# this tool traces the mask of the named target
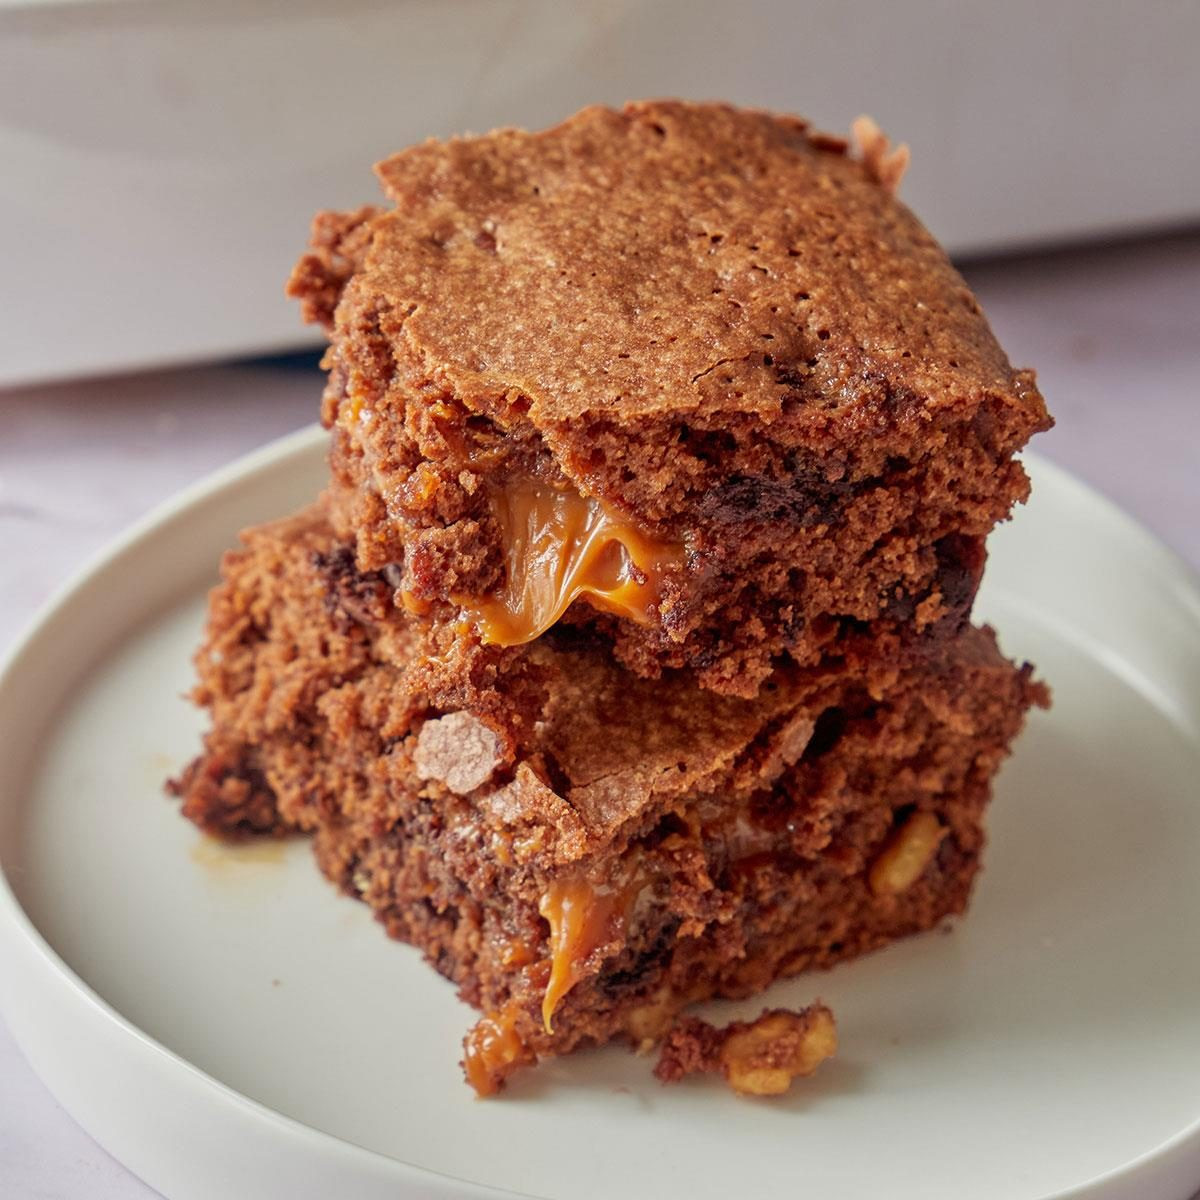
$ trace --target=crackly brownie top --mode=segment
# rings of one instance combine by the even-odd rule
[[[352,328],[368,310],[388,334],[409,371],[464,398],[512,402],[538,425],[602,415],[619,423],[650,414],[756,414],[767,423],[791,411],[834,409],[863,396],[900,393],[934,407],[991,394],[1027,407],[1041,404],[1029,378],[1013,371],[963,281],[929,233],[891,193],[895,175],[875,146],[854,157],[840,140],[811,133],[801,119],[713,104],[647,101],[615,111],[595,106],[542,133],[503,129],[484,136],[425,142],[386,160],[376,169],[396,209],[370,217],[352,249],[359,266],[343,299],[338,325]]]

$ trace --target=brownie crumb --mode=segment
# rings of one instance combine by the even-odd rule
[[[811,1075],[826,1060],[837,1052],[836,1024],[831,1010],[819,1001],[799,1012],[781,1008],[766,1010],[750,1023],[736,1021],[719,1028],[695,1017],[685,1017],[675,1024],[664,1040],[654,1074],[663,1083],[673,1083],[693,1073],[720,1073],[737,1095],[778,1096],[788,1091],[794,1078]]]

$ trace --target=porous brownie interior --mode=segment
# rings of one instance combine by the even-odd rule
[[[334,429],[335,525],[365,569],[397,568],[399,592],[429,620],[456,624],[504,585],[513,543],[497,502],[537,485],[557,488],[565,504],[599,505],[637,572],[634,536],[664,548],[662,576],[639,611],[601,611],[586,591],[568,608],[566,620],[590,624],[639,675],[686,667],[704,687],[749,697],[784,657],[811,664],[848,623],[952,636],[964,625],[983,565],[982,537],[1027,495],[1027,478],[1013,454],[1050,421],[1030,373],[1012,370],[967,288],[932,238],[880,180],[877,165],[846,156],[844,143],[809,132],[801,121],[707,105],[658,104],[590,110],[540,135],[511,130],[411,148],[378,169],[396,210],[324,216],[292,281],[309,317],[332,328],[324,419]]]
[[[749,995],[775,978],[863,952],[962,910],[977,868],[990,780],[1041,688],[1000,656],[989,631],[971,630],[925,653],[846,642],[841,659],[776,673],[753,702],[697,691],[686,673],[647,683],[622,672],[591,639],[567,627],[510,656],[506,668],[518,685],[520,719],[499,725],[464,692],[450,708],[431,685],[412,618],[393,606],[388,581],[357,569],[318,508],[247,535],[245,548],[226,557],[223,583],[213,594],[196,696],[214,715],[203,753],[178,783],[186,814],[209,831],[226,834],[314,832],[318,861],[331,879],[372,906],[392,934],[416,944],[484,1015],[466,1042],[467,1074],[480,1091],[492,1090],[519,1064],[613,1037],[654,1039],[680,1006],[708,995]]]

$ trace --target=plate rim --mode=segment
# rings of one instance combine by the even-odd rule
[[[304,1145],[314,1154],[358,1157],[396,1184],[436,1188],[441,1195],[488,1200],[494,1197],[536,1199],[533,1194],[475,1182],[385,1154],[287,1115],[223,1082],[146,1032],[92,988],[46,940],[16,897],[4,861],[0,858],[0,949],[14,961],[23,950],[27,961],[41,965],[45,983],[59,987],[74,1004],[92,1010],[121,1044],[149,1052],[154,1066],[182,1070],[182,1079],[200,1087],[206,1099]],[[78,592],[103,572],[116,566],[154,533],[247,480],[272,470],[286,470],[288,460],[302,461],[328,442],[328,432],[318,424],[310,424],[264,445],[211,472],[161,502],[94,553],[49,596],[0,658],[0,696],[28,657],[32,656]],[[1176,595],[1200,631],[1200,574],[1160,538],[1096,487],[1035,452],[1021,456],[1034,470],[1093,506],[1126,537],[1136,538],[1177,586]],[[1041,1200],[1097,1200],[1149,1171],[1168,1172],[1186,1151],[1200,1149],[1200,1112],[1191,1123],[1136,1158],[1092,1178],[1046,1196]],[[1,1010],[21,1051],[45,1085],[98,1143],[108,1146],[35,1064],[23,1026],[13,1019],[13,998],[22,988],[10,982],[8,992],[0,991]],[[127,1158],[113,1151],[124,1165]]]

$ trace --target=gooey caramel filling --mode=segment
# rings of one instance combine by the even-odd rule
[[[543,998],[542,1011],[543,1023],[547,1033],[552,1032],[552,1017],[561,1000],[586,974],[586,961],[593,951],[611,939],[621,935],[631,908],[644,881],[636,872],[623,882],[601,888],[579,878],[553,882],[540,901],[539,912],[550,924],[551,972]]]
[[[519,645],[535,639],[556,623],[574,600],[585,595],[597,608],[649,625],[661,600],[665,574],[684,563],[684,547],[656,541],[607,510],[600,502],[567,488],[527,478],[514,481],[492,496],[493,511],[502,532],[506,581],[496,593],[480,597],[455,597],[469,618],[473,619],[484,642],[504,646]]]

